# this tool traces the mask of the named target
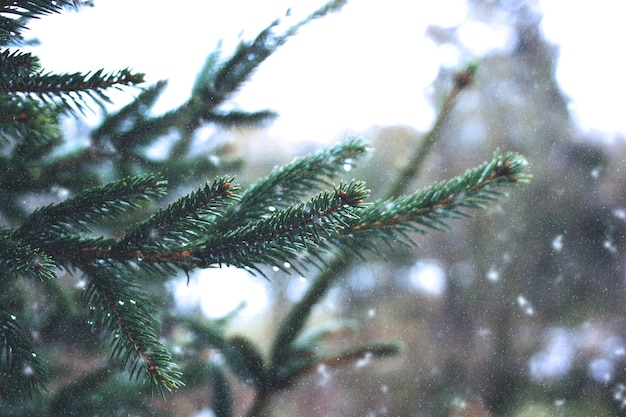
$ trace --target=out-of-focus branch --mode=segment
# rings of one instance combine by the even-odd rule
[[[406,192],[408,186],[413,179],[417,177],[433,147],[440,135],[441,129],[448,120],[457,98],[462,91],[472,84],[477,68],[477,64],[470,64],[463,70],[454,75],[454,86],[448,95],[445,99],[432,128],[416,145],[412,153],[409,162],[406,166],[398,175],[395,181],[388,191],[387,198],[391,198],[396,197]]]

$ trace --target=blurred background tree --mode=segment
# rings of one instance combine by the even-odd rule
[[[351,264],[313,313],[310,326],[334,319],[360,324],[358,332],[327,331],[327,350],[336,351],[380,340],[402,340],[403,354],[379,362],[366,355],[346,367],[320,366],[268,405],[273,415],[430,415],[434,416],[621,415],[624,403],[623,330],[624,235],[623,144],[578,135],[554,78],[557,49],[542,38],[537,11],[527,3],[513,9],[508,2],[469,1],[471,17],[481,22],[504,21],[516,32],[516,44],[510,53],[493,53],[480,61],[472,85],[444,109],[456,82],[450,71],[442,71],[433,88],[433,100],[446,120],[426,135],[403,126],[373,128],[363,135],[373,139],[375,151],[365,165],[350,172],[350,177],[361,178],[382,198],[398,172],[408,165],[407,155],[426,138],[435,140],[418,179],[406,187],[413,190],[459,173],[483,161],[496,148],[518,151],[528,156],[535,179],[523,193],[516,193],[471,221],[457,222],[452,230],[418,239],[419,248],[396,248],[384,262],[375,257]],[[195,316],[182,319],[176,311],[164,317],[163,337],[179,347],[188,386],[163,400],[149,397],[123,374],[110,371],[108,361],[79,314],[68,318],[29,287],[33,339],[45,344],[54,380],[47,398],[0,405],[7,415],[31,415],[51,410],[59,416],[108,409],[111,415],[210,415],[228,412],[228,405],[216,406],[211,391],[234,397],[233,415],[242,415],[254,402],[254,382],[233,385],[236,375],[220,370],[224,358],[214,344],[239,332],[252,333],[260,340],[268,340],[291,307],[293,287],[306,286],[299,277],[268,269],[271,280],[272,313],[238,322],[236,311],[230,318],[208,325]],[[8,170],[6,190],[24,183],[23,191],[5,203],[5,224],[15,224],[36,207],[60,201],[83,187],[129,175],[161,171],[173,182],[187,183],[169,197],[182,195],[216,175],[229,172],[252,182],[259,172],[290,159],[291,155],[250,157],[243,152],[273,115],[271,111],[225,114],[216,105],[228,99],[216,92],[213,106],[191,100],[156,123],[146,112],[165,84],[160,83],[145,91],[136,103],[111,115],[90,135],[91,144],[63,157],[67,164],[58,166],[57,160],[38,160],[45,150],[29,158],[38,162],[37,171]],[[203,122],[237,127],[233,141],[209,148],[211,157],[193,151],[193,133]],[[167,159],[146,158],[147,143],[157,135],[172,142]],[[459,45],[455,28],[430,28],[427,34],[442,45]],[[171,294],[159,283],[152,294],[159,304],[171,303]],[[68,273],[60,278],[68,288],[82,283]],[[217,53],[208,58],[204,75],[221,59]],[[253,57],[261,62],[269,51],[262,48]],[[266,352],[273,348],[269,342],[259,347]],[[200,91],[204,79],[200,76],[195,87]],[[34,173],[40,189],[32,188]],[[237,351],[247,353],[245,343]]]

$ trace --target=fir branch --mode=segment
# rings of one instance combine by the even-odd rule
[[[375,244],[376,239],[389,240],[396,243],[400,237],[405,243],[414,244],[414,238],[407,233],[416,231],[423,233],[429,228],[442,228],[446,219],[467,215],[463,209],[480,207],[500,194],[496,187],[525,183],[531,177],[523,172],[528,162],[521,156],[511,153],[504,155],[495,153],[492,161],[469,171],[463,176],[432,186],[417,194],[377,202],[355,210],[358,219],[348,227],[339,231],[340,236],[336,239],[324,241],[319,247],[309,248],[310,256],[314,256],[316,251],[328,251],[332,245],[339,250],[339,254],[345,254],[344,249],[351,249],[354,254],[366,250],[379,254],[379,250]],[[294,352],[294,345],[313,307],[327,291],[334,279],[346,265],[343,257],[337,256],[327,266],[325,271],[290,312],[281,325],[275,338],[271,351],[271,363],[278,367],[282,366],[289,361]]]
[[[0,15],[11,15],[31,18],[35,18],[54,13],[59,13],[64,7],[71,6],[75,6],[76,2],[69,0],[58,0],[53,1],[47,0],[2,0],[0,3]]]
[[[338,354],[320,355],[312,354],[308,356],[298,355],[292,355],[289,361],[282,366],[274,368],[275,373],[271,375],[272,381],[271,389],[275,391],[283,389],[293,384],[294,380],[316,371],[322,365],[329,370],[338,367],[366,362],[373,359],[386,358],[397,355],[402,351],[401,346],[397,343],[379,343],[377,344],[369,344],[346,350]]]
[[[353,332],[357,330],[359,324],[354,320],[329,320],[309,329],[304,333],[300,334],[293,344],[294,350],[299,351],[315,349],[315,347],[325,339],[347,332]]]
[[[0,13],[0,46],[5,46],[18,44],[22,42],[23,40],[21,33],[26,27],[22,19],[13,18],[4,16]]]
[[[285,43],[286,38],[276,36],[273,32],[274,27],[280,22],[276,20],[264,30],[251,42],[241,42],[234,55],[227,61],[216,71],[215,76],[211,83],[204,82],[198,86],[205,86],[205,91],[195,90],[203,94],[205,101],[210,102],[220,103],[234,93],[238,91],[239,87],[247,80],[256,68],[280,46]]]
[[[47,373],[44,364],[37,355],[34,350],[31,340],[21,328],[18,323],[17,318],[14,314],[0,307],[0,372],[2,375],[2,386],[9,380],[13,391],[18,392],[24,388],[31,394],[45,388],[44,384],[47,379]]]
[[[183,386],[182,374],[173,362],[171,354],[159,340],[155,328],[156,320],[153,305],[135,283],[127,279],[128,271],[122,266],[115,263],[102,261],[96,265],[83,268],[91,280],[85,294],[85,300],[90,309],[91,314],[90,321],[94,327],[101,326],[106,336],[111,339],[112,357],[121,359],[123,367],[130,372],[131,377],[138,378],[142,375],[148,380],[152,388],[163,394]]]
[[[59,135],[59,116],[56,108],[48,103],[43,103],[14,95],[0,94],[0,139],[5,142],[20,144],[12,154],[16,157],[25,160],[27,155],[38,155],[42,149],[58,141]]]
[[[139,201],[146,201],[164,196],[167,182],[157,175],[146,175],[126,178],[101,186],[93,187],[80,192],[61,203],[44,207],[33,212],[13,234],[14,238],[21,238],[43,244],[49,244],[53,238],[63,234],[69,234],[88,231],[90,224],[95,224],[103,219],[112,218],[129,210],[139,208]]]
[[[278,116],[277,112],[270,110],[264,110],[253,112],[237,111],[233,110],[228,112],[211,112],[205,115],[204,117],[206,121],[214,123],[225,128],[254,128],[262,126]]]
[[[11,275],[24,275],[43,280],[53,279],[55,276],[55,270],[56,266],[54,260],[40,250],[32,247],[22,241],[13,238],[5,233],[0,233],[0,274],[4,276]]]
[[[285,262],[296,258],[298,254],[318,246],[322,242],[335,236],[343,229],[348,227],[357,218],[354,212],[368,194],[363,182],[353,182],[346,184],[342,184],[332,192],[324,191],[307,201],[276,212],[271,216],[255,222],[250,222],[224,235],[213,236],[207,241],[206,248],[194,254],[206,267],[215,264],[235,265],[239,267],[256,269],[256,264],[275,265],[279,267]]]
[[[352,364],[359,361],[367,361],[376,358],[385,358],[397,355],[402,351],[401,345],[397,343],[374,343],[361,346],[341,352],[339,355],[330,355],[325,357],[318,361],[330,368]]]
[[[123,86],[132,86],[144,82],[144,74],[138,73],[132,73],[128,68],[108,74],[101,69],[96,72],[64,74],[42,73],[20,77],[13,77],[9,79],[0,78],[0,91],[9,94],[20,93],[34,95],[45,102],[54,102],[64,109],[73,113],[76,109],[81,112],[87,105],[88,98],[94,101],[97,105],[102,106],[110,101],[105,92],[106,89],[113,88],[119,89]]]
[[[206,59],[195,80],[191,91],[192,93],[192,99],[202,97],[206,97],[205,95],[208,91],[212,91],[214,88],[213,84],[217,73],[219,70],[221,62],[222,46],[222,42],[220,41],[214,51],[208,54]],[[212,98],[208,97],[206,98],[210,99]]]
[[[0,3],[0,45],[17,45],[23,42],[22,32],[27,29],[26,24],[30,19],[42,17],[49,14],[58,13],[64,8],[70,7],[75,8],[80,2],[76,1],[66,0],[53,1],[47,0],[2,0]]]
[[[235,336],[228,341],[228,345],[226,349],[221,352],[228,358],[228,362],[234,372],[243,380],[254,385],[258,388],[262,389],[264,385],[268,383],[267,377],[262,356],[258,348],[250,341],[243,337]]]
[[[110,259],[111,248],[118,244],[119,239],[106,239],[102,237],[90,238],[86,238],[77,234],[67,234],[58,230],[56,234],[51,233],[38,237],[43,241],[42,245],[45,249],[47,254],[53,258],[59,267],[64,267],[68,268],[75,267],[80,269],[84,266]]]
[[[41,70],[41,65],[39,59],[30,53],[25,53],[19,50],[13,50],[7,49],[0,53],[0,73],[2,78],[8,80],[12,80],[16,78],[20,79],[31,75]]]
[[[275,28],[281,23],[278,19],[273,22],[256,37],[253,41],[240,43],[234,55],[218,68],[216,56],[209,57],[201,73],[203,77],[194,85],[194,91],[207,103],[221,103],[227,98],[238,90],[242,84],[246,81],[260,64],[286,42],[288,38],[296,34],[297,30],[304,25],[331,12],[337,11],[347,2],[334,0],[326,4],[302,21],[289,28],[282,34],[275,34]],[[216,106],[208,106],[212,108]]]
[[[295,35],[300,28],[306,24],[310,23],[314,20],[321,18],[331,13],[340,11],[344,6],[348,3],[347,0],[332,0],[327,3],[315,11],[306,18],[297,24],[292,27],[286,32],[284,36],[286,37]]]
[[[36,18],[46,15],[60,12],[64,6],[68,6],[74,2],[66,0],[55,1],[43,0],[2,0],[0,3],[0,45],[7,45],[15,42],[14,41],[22,39],[21,33],[26,27],[26,23],[29,19]]]
[[[316,153],[296,159],[288,165],[275,169],[267,176],[258,180],[243,193],[239,202],[231,207],[223,218],[217,222],[219,230],[231,229],[268,215],[270,209],[279,210],[300,202],[304,196],[309,195],[324,186],[328,185],[328,178],[333,177],[347,168],[351,168],[357,158],[363,157],[366,153],[368,148],[366,142],[359,138],[352,138],[341,144],[326,148]]]
[[[213,183],[207,183],[204,187],[181,198],[164,209],[160,210],[145,221],[127,231],[117,250],[124,252],[130,249],[139,250],[150,248],[154,250],[161,250],[169,245],[182,246],[188,245],[191,241],[200,239],[207,230],[226,209],[237,196],[234,192],[239,188],[232,185],[233,178],[224,177],[215,179]]]
[[[428,229],[440,230],[447,228],[447,219],[469,216],[467,209],[483,208],[486,204],[501,195],[499,188],[526,182],[531,178],[523,172],[527,164],[526,158],[514,153],[501,154],[495,153],[491,161],[468,171],[464,175],[431,186],[416,194],[378,202],[359,210],[360,221],[339,232],[345,237],[344,241],[362,248],[372,248],[370,238],[377,237],[395,239],[404,236],[410,243],[413,239],[405,233],[411,232],[426,233]]]
[[[149,120],[147,115],[148,111],[154,104],[164,90],[167,85],[167,81],[159,81],[153,85],[144,89],[133,101],[113,114],[107,114],[103,122],[95,130],[91,132],[91,137],[95,144],[102,145],[108,141],[119,151],[125,148],[146,144],[137,139],[145,137],[145,135],[141,135],[143,125]]]

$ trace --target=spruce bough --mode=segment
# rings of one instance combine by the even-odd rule
[[[170,129],[213,123],[223,126],[256,124],[274,116],[272,112],[224,112],[219,108],[263,61],[304,23],[340,8],[344,2],[331,2],[282,35],[273,34],[276,21],[249,44],[244,42],[230,59],[220,61],[218,52],[210,56],[195,85],[189,102],[164,116],[151,118],[141,109],[153,103],[165,83],[146,88],[131,105],[110,115],[92,135],[94,147],[61,157],[51,156],[61,142],[58,124],[62,114],[83,111],[90,100],[100,105],[107,102],[106,90],[141,84],[144,75],[130,71],[59,74],[44,73],[34,55],[5,48],[20,44],[27,20],[74,6],[74,2],[15,2],[0,6],[0,15],[18,14],[21,18],[1,20],[0,93],[2,154],[0,188],[7,197],[1,208],[7,222],[0,232],[0,366],[2,391],[36,392],[47,385],[47,365],[39,358],[37,342],[21,324],[28,311],[20,280],[32,279],[69,313],[80,315],[72,305],[70,290],[56,283],[58,271],[63,268],[85,279],[82,301],[88,326],[109,343],[109,353],[132,377],[147,381],[152,389],[163,394],[185,385],[182,372],[166,343],[160,337],[160,308],[145,288],[151,280],[163,281],[198,268],[233,266],[264,276],[263,267],[289,265],[297,271],[322,270],[353,255],[380,254],[379,248],[398,243],[413,244],[415,235],[448,227],[448,220],[463,217],[502,195],[503,188],[528,181],[525,158],[517,154],[496,152],[489,161],[454,178],[415,192],[370,202],[365,184],[358,180],[334,182],[345,170],[369,152],[368,143],[357,137],[297,159],[242,189],[231,176],[219,177],[162,208],[154,211],[154,202],[165,197],[169,183],[180,184],[184,168],[167,166],[168,175],[136,172],[142,167],[163,168],[140,152]],[[263,411],[265,400],[320,364],[336,366],[368,356],[383,357],[399,352],[397,343],[373,343],[326,356],[316,347],[333,328],[302,336],[305,320],[330,283],[323,273],[309,294],[295,305],[278,332],[269,358],[264,358],[251,340],[229,336],[195,322],[181,322],[206,337],[205,341],[223,353],[230,368],[240,379],[252,382],[258,392],[251,416]],[[24,191],[42,192],[50,186],[49,175],[69,166],[88,167],[102,160],[111,162],[119,179],[88,187],[79,179],[68,185],[72,191],[67,199],[24,213],[14,201]],[[221,415],[230,415],[232,404],[223,369],[213,364],[210,373],[215,392],[214,406]],[[176,146],[179,154],[190,145],[183,139]],[[107,153],[98,147],[106,141],[115,151]],[[454,96],[469,83],[455,86]],[[112,231],[102,235],[103,227]]]

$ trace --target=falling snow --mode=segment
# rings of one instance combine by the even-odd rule
[[[531,357],[529,362],[530,374],[533,379],[542,380],[556,379],[566,374],[570,369],[575,356],[575,350],[569,333],[563,329],[554,329],[550,334],[545,348]]]
[[[442,295],[446,287],[446,276],[442,267],[437,263],[433,261],[419,261],[409,270],[409,282],[412,288],[425,295],[438,296]]]
[[[519,306],[526,315],[530,316],[534,315],[535,311],[534,308],[528,299],[522,295],[519,295],[517,299],[518,306]]]
[[[614,366],[613,362],[605,358],[596,358],[591,361],[588,366],[588,373],[591,378],[598,382],[602,383],[606,383],[610,382],[613,378],[614,372]]]
[[[486,276],[488,281],[492,282],[493,283],[498,282],[500,279],[500,272],[495,268],[493,267],[489,269]]]
[[[561,233],[554,238],[552,242],[552,246],[553,250],[557,252],[561,252],[563,249],[563,236]]]

